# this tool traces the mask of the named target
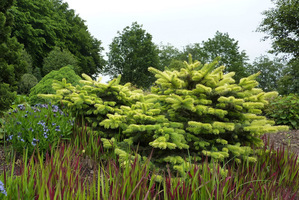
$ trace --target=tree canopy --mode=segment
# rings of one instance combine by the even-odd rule
[[[112,43],[109,45],[110,51],[108,54],[108,64],[105,69],[104,73],[113,77],[120,75],[122,75],[121,83],[129,82],[139,87],[147,88],[153,83],[155,79],[153,74],[148,71],[148,67],[159,67],[159,62],[158,49],[152,41],[152,36],[143,29],[142,30],[142,25],[137,24],[137,22],[134,22],[131,27],[127,26],[122,32],[118,32],[118,36],[114,38]]]
[[[17,0],[11,11],[15,19],[15,22],[12,31],[13,36],[17,38],[20,43],[24,44],[26,50],[31,56],[33,60],[33,64],[34,68],[42,69],[43,59],[48,56],[49,52],[56,46],[69,50],[73,54],[79,59],[79,64],[80,69],[79,73],[83,72],[94,77],[100,71],[105,63],[103,56],[100,55],[103,49],[101,46],[101,42],[96,39],[90,34],[86,25],[83,19],[76,15],[74,10],[68,8],[68,4],[61,1],[63,0]],[[43,76],[47,73],[42,73]]]
[[[257,30],[261,32],[265,32],[267,35],[264,39],[272,39],[272,49],[269,53],[282,54],[288,62],[287,68],[283,69],[283,76],[279,82],[279,89],[282,94],[295,93],[299,93],[299,32],[299,0],[272,0],[275,7],[272,8],[263,12],[263,14],[265,17],[262,21]]]
[[[11,31],[13,24],[13,16],[9,11],[13,3],[13,0],[2,0],[0,3],[0,73],[0,110],[8,109],[15,96],[14,92],[17,88],[17,83],[20,78],[25,71],[25,63],[21,59],[23,46],[19,43],[15,37],[11,37]]]
[[[295,58],[299,56],[299,33],[298,29],[299,25],[299,0],[272,0],[275,6],[275,7],[270,9],[263,12],[264,18],[259,26],[258,31],[264,32],[269,35],[263,39],[268,39],[268,38],[272,39],[272,48],[271,52],[276,53],[285,53]]]

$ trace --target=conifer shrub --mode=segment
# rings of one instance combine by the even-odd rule
[[[254,88],[259,84],[255,80],[259,73],[241,79],[239,83],[235,83],[234,72],[223,74],[224,66],[217,67],[218,60],[204,65],[197,61],[193,62],[191,57],[188,64],[186,61],[180,70],[170,70],[160,71],[154,68],[149,68],[150,72],[154,73],[157,79],[150,93],[143,93],[139,90],[131,91],[128,84],[119,86],[119,79],[113,81],[108,84],[104,84],[94,81],[89,77],[84,75],[85,80],[79,81],[84,85],[80,87],[74,87],[58,81],[53,86],[56,91],[56,95],[41,95],[45,97],[55,98],[72,108],[74,112],[79,112],[92,123],[94,128],[100,128],[104,148],[113,149],[124,164],[131,161],[133,157],[128,153],[132,147],[138,148],[139,154],[145,159],[153,149],[152,164],[157,167],[165,167],[168,163],[170,168],[183,173],[192,167],[192,163],[199,161],[203,157],[207,157],[213,160],[223,161],[233,159],[238,162],[244,160],[253,162],[257,160],[253,155],[253,148],[264,146],[260,136],[264,134],[288,129],[286,126],[273,126],[274,122],[262,115],[262,110],[268,102],[267,98],[277,96],[276,92],[264,93],[262,89]],[[93,115],[93,120],[88,118]]]
[[[30,104],[33,105],[40,103],[47,103],[45,99],[39,98],[38,99],[38,94],[55,94],[55,90],[52,87],[53,80],[57,80],[61,81],[64,77],[68,82],[74,85],[75,85],[79,84],[79,80],[81,80],[80,76],[78,76],[72,68],[73,67],[69,65],[69,66],[62,67],[61,69],[52,71],[41,79],[30,91],[29,98]]]

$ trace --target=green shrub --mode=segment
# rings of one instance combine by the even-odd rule
[[[30,93],[30,89],[35,86],[38,82],[37,78],[34,75],[26,73],[27,74],[24,74],[21,78],[20,83],[19,81],[18,93],[21,94],[28,94]]]
[[[33,105],[39,103],[46,103],[46,100],[37,97],[38,94],[53,94],[56,92],[55,91],[52,87],[53,80],[57,80],[61,81],[64,78],[66,78],[68,82],[74,85],[77,85],[81,79],[72,69],[71,66],[66,66],[56,71],[56,70],[51,71],[51,72],[44,77],[43,77],[41,81],[31,89],[29,96],[30,100],[30,104]]]
[[[49,149],[49,145],[54,146],[61,139],[69,139],[72,132],[73,124],[73,120],[72,116],[66,113],[59,109],[57,105],[39,104],[31,107],[29,106],[24,106],[23,104],[19,104],[16,108],[8,112],[5,117],[5,126],[4,124],[5,139],[10,142],[15,150],[21,153],[23,153],[24,148],[28,149],[30,156],[36,146],[39,148],[40,152],[44,152]]]
[[[298,129],[299,127],[299,96],[297,95],[291,94],[287,96],[279,96],[270,100],[268,105],[265,107],[264,112],[267,117],[272,119],[275,120],[276,124],[281,125],[287,125],[291,127],[293,129]]]
[[[9,84],[4,83],[0,83],[0,117],[3,113],[3,111],[8,110],[11,104],[15,98],[16,96],[16,92],[12,91],[11,87],[9,87]]]
[[[222,160],[234,158],[238,163],[241,159],[251,161],[257,161],[252,155],[252,146],[258,147],[263,146],[263,142],[260,138],[262,134],[288,129],[284,126],[273,126],[274,122],[261,115],[263,107],[269,102],[265,99],[278,94],[274,92],[266,93],[259,89],[255,88],[258,84],[255,78],[260,74],[255,74],[242,79],[237,84],[233,78],[234,73],[223,74],[224,66],[216,68],[217,61],[203,65],[190,59],[189,65],[186,61],[180,71],[160,71],[153,68],[148,69],[155,74],[157,79],[151,93],[143,93],[139,90],[131,91],[128,85],[121,86],[118,79],[106,84],[99,83],[84,75],[85,80],[79,81],[84,85],[80,87],[74,87],[64,81],[60,82],[56,81],[53,85],[57,95],[41,95],[57,99],[84,117],[88,119],[95,129],[99,128],[104,148],[113,150],[124,164],[131,161],[133,157],[128,154],[130,148],[138,148],[141,156],[147,157],[154,148],[152,162],[155,166],[162,167],[168,163],[173,169],[182,173],[192,167],[192,162],[201,160],[204,155],[213,160]],[[92,121],[89,116],[93,116]]]

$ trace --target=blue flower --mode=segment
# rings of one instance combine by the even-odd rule
[[[56,114],[53,114],[54,117],[56,117]]]
[[[24,139],[19,136],[18,135],[18,140],[19,138],[21,142],[24,142]]]
[[[37,123],[38,124],[39,124],[43,126],[44,128],[46,123],[42,120]]]
[[[34,146],[40,141],[36,139],[34,137],[33,140],[31,144]]]
[[[21,110],[25,110],[25,106],[23,104],[19,104],[17,107]]]
[[[60,131],[60,126],[56,126],[55,131],[60,132],[61,130]]]
[[[28,115],[26,114],[24,116],[26,119]]]
[[[48,104],[41,104],[40,106],[41,108],[45,108],[48,109]]]
[[[59,109],[57,105],[52,105],[52,111],[54,112],[58,112]]]
[[[7,137],[7,140],[12,140],[13,139],[13,135],[11,135]]]
[[[21,122],[17,122],[17,125],[23,124]]]
[[[8,112],[9,115],[11,115],[11,112]]]
[[[4,187],[4,185],[0,180],[0,193],[5,194],[3,195],[7,196],[7,193]]]
[[[34,129],[32,127],[28,129],[31,130],[29,131],[34,132]]]

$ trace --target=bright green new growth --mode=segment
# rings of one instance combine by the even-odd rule
[[[134,91],[130,90],[129,85],[119,85],[120,77],[107,84],[102,84],[83,74],[84,80],[80,81],[83,86],[74,87],[64,81],[55,83],[53,87],[56,91],[56,95],[41,95],[57,99],[77,112],[87,120],[98,132],[102,136],[103,146],[108,149],[114,149],[115,153],[119,155],[121,161],[125,162],[130,161],[131,157],[127,152],[130,147],[137,147],[141,156],[148,156],[153,148],[152,163],[158,167],[164,166],[167,162],[173,169],[183,173],[191,167],[192,162],[200,160],[204,155],[216,160],[223,160],[232,158],[252,161],[257,160],[250,155],[253,153],[252,146],[262,146],[263,142],[260,138],[262,134],[288,129],[284,126],[273,126],[274,122],[261,115],[263,106],[268,103],[266,99],[278,94],[274,92],[266,93],[259,89],[255,88],[258,84],[255,79],[259,74],[254,74],[246,78],[242,78],[239,83],[235,83],[232,72],[227,74],[223,74],[224,66],[216,67],[218,61],[203,65],[199,61],[193,62],[191,57],[188,64],[186,61],[180,71],[160,71],[154,68],[149,68],[150,72],[154,73],[157,79],[151,93],[144,93],[139,90]]]

